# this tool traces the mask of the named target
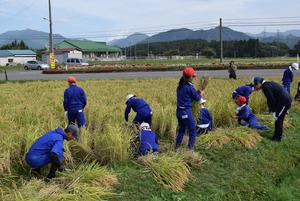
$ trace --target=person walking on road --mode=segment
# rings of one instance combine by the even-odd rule
[[[233,62],[235,61],[231,61],[229,64],[228,70],[229,74],[229,79],[235,79],[236,81],[237,78],[236,73],[237,69],[237,65]]]

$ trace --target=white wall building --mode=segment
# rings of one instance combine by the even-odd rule
[[[81,51],[79,51],[75,49],[71,49],[65,48],[67,49],[55,49],[54,55],[55,57],[56,64],[65,64],[67,59],[69,58],[73,58],[82,59],[83,56]],[[46,51],[42,53],[42,61],[46,63],[49,63],[49,53],[50,52]]]
[[[34,60],[35,62],[36,58],[36,54],[34,51],[30,50],[0,50],[0,66],[12,65],[19,64],[25,64],[27,61]]]

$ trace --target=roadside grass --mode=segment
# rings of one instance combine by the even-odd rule
[[[19,71],[24,70],[24,69],[23,65],[17,65],[15,66],[0,66],[0,73],[2,71],[6,71],[4,70],[9,71]]]

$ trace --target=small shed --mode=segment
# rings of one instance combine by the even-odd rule
[[[13,64],[24,64],[28,61],[32,60],[36,60],[36,54],[34,51],[30,50],[0,50],[0,66],[5,66]]]

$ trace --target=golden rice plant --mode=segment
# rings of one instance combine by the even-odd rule
[[[171,191],[179,192],[183,190],[184,186],[188,181],[191,174],[190,170],[186,162],[184,162],[183,156],[179,154],[169,153],[165,154],[159,155],[150,154],[146,156],[143,156],[138,159],[140,163],[141,163],[151,172],[154,177],[156,181],[164,187],[173,190]]]
[[[205,161],[203,157],[204,156],[202,156],[197,152],[186,150],[184,150],[180,153],[183,155],[183,159],[189,166],[194,167],[201,167],[202,165]]]
[[[240,143],[245,147],[250,149],[255,148],[258,143],[262,140],[262,137],[258,134],[257,130],[246,127],[239,127],[235,129],[234,129],[230,132],[228,134],[233,141],[236,141]]]
[[[217,129],[214,131],[208,134],[203,135],[199,138],[197,143],[201,146],[202,145],[206,146],[208,148],[214,147],[218,148],[222,148],[223,146],[231,141],[234,141],[239,143],[243,145],[244,147],[249,148],[253,148],[261,141],[262,137],[258,134],[256,130],[246,127],[237,127],[235,128]]]

